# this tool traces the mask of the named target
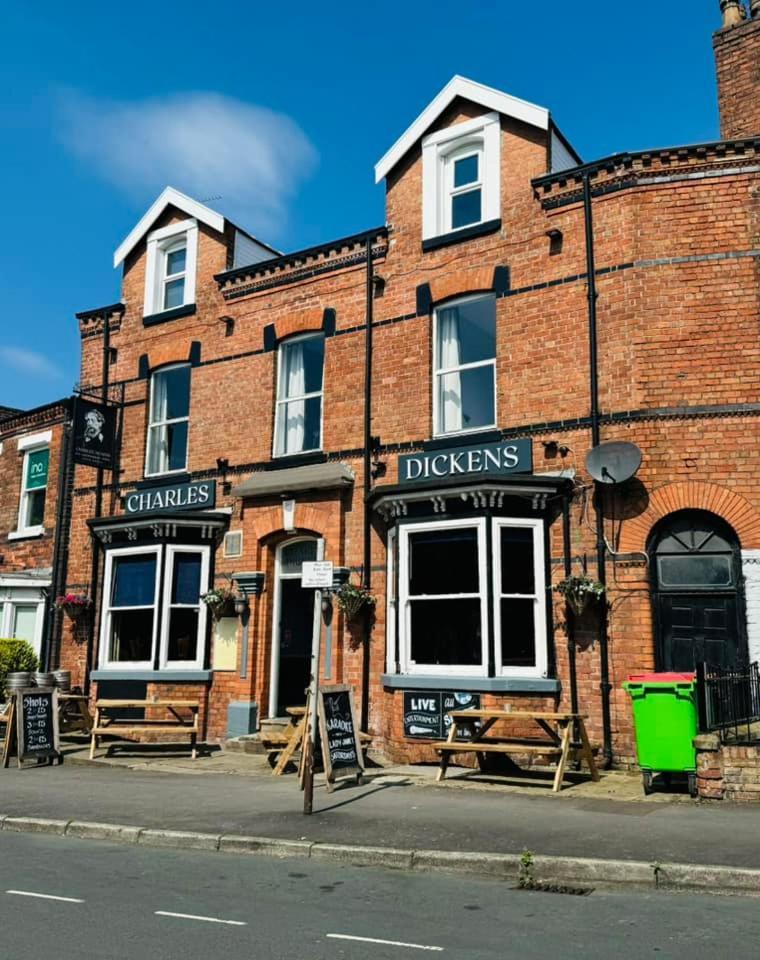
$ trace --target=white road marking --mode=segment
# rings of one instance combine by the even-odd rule
[[[248,923],[241,921],[231,920],[204,916],[165,911],[155,911],[155,915],[200,921],[214,923],[239,926],[244,926]]]
[[[443,952],[444,948],[438,946],[426,945],[404,942],[364,937],[339,934],[326,934],[327,938],[355,941],[400,947],[414,949],[439,952]]]
[[[73,903],[84,903],[84,899],[52,895],[27,891],[9,889],[5,891],[6,894],[22,896],[57,901]]]

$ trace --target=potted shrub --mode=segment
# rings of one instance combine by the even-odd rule
[[[340,609],[349,623],[356,621],[362,615],[372,611],[376,604],[376,597],[362,586],[346,582],[336,593],[336,599]]]
[[[88,613],[92,606],[92,600],[87,594],[80,594],[68,593],[55,599],[55,607],[64,611],[67,615],[73,619],[77,619]]]
[[[586,575],[572,575],[564,579],[554,586],[554,590],[564,597],[566,601],[576,615],[580,616],[586,609],[591,602],[595,602],[601,599],[605,593],[606,589],[604,584]]]

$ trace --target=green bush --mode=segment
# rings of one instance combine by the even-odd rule
[[[20,671],[33,671],[39,669],[39,662],[33,648],[27,641],[19,639],[0,639],[0,699],[5,699],[5,681],[9,673]]]

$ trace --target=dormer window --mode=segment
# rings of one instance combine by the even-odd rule
[[[472,235],[477,232],[498,229],[500,222],[500,123],[498,113],[494,112],[429,134],[422,142],[423,174],[423,242],[426,249]]]
[[[195,303],[195,292],[198,232],[197,220],[190,219],[164,227],[148,234],[147,246],[144,316],[147,322],[156,322],[177,315],[176,311],[190,312]]]

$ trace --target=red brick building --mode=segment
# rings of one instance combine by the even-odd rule
[[[723,2],[726,26],[715,35],[723,125],[721,141],[610,156],[584,165],[547,110],[456,76],[380,160],[375,171],[388,190],[385,226],[282,256],[203,205],[168,188],[115,253],[124,273],[121,303],[81,315],[83,387],[106,394],[121,405],[119,470],[106,476],[99,510],[95,469],[76,468],[68,586],[93,592],[98,608],[89,639],[64,637],[61,662],[99,692],[183,693],[201,698],[208,739],[247,731],[303,698],[315,612],[312,593],[300,587],[301,562],[323,558],[350,569],[377,597],[376,618],[368,632],[336,620],[323,634],[322,679],[352,683],[377,743],[393,757],[432,758],[426,717],[414,717],[414,693],[441,705],[449,694],[501,704],[581,708],[612,761],[634,761],[629,702],[620,685],[632,671],[691,667],[700,658],[729,663],[760,656],[760,504],[756,465],[760,372],[760,128],[758,74],[759,10],[744,20],[739,2]],[[588,450],[611,441],[635,443],[643,455],[638,472],[625,482],[596,484],[585,466]],[[241,587],[264,574],[264,593],[250,599],[249,616],[212,622],[199,596],[232,575]],[[585,572],[607,582],[606,602],[573,619],[551,587],[567,575]]]
[[[65,458],[67,428],[70,418],[70,402],[62,400],[31,410],[0,408],[0,565],[0,638],[15,637],[29,641],[44,665],[51,656],[56,660],[60,652],[49,645],[60,636],[60,617],[52,602],[65,581],[65,556],[68,521]]]

